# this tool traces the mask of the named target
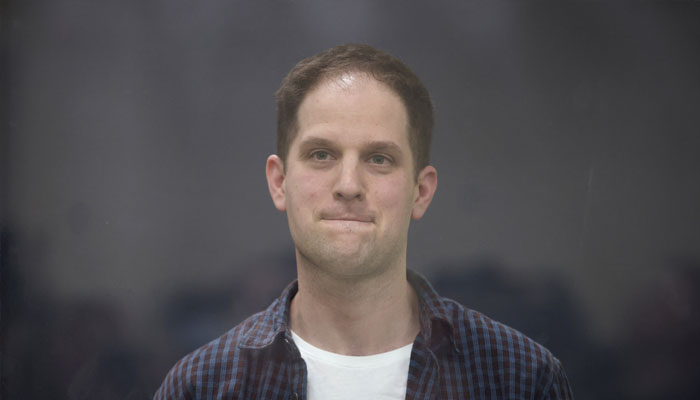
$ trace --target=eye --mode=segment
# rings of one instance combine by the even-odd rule
[[[390,160],[385,156],[381,155],[374,155],[370,157],[370,162],[377,165],[383,165],[388,164]]]
[[[327,151],[319,150],[317,151],[316,151],[311,154],[311,158],[318,161],[324,161],[330,159],[330,155]]]

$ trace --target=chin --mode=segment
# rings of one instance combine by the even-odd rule
[[[372,261],[376,261],[377,257],[373,257],[371,251],[363,246],[359,245],[349,245],[348,243],[334,244],[325,243],[319,248],[311,249],[302,253],[303,257],[310,261],[312,265],[331,274],[343,276],[358,276],[372,274],[377,268]]]

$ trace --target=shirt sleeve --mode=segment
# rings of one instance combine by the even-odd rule
[[[561,363],[555,358],[552,373],[553,374],[551,383],[541,398],[547,400],[573,400],[573,395],[568,380],[567,376]]]

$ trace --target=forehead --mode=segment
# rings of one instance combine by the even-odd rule
[[[374,136],[383,136],[383,139],[390,139],[398,142],[397,144],[409,146],[409,121],[407,111],[400,97],[388,86],[365,73],[346,72],[331,77],[323,78],[305,97],[297,112],[297,133],[294,142],[311,133],[350,135],[359,138],[370,138]]]

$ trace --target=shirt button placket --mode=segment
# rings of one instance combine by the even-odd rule
[[[293,355],[297,355],[298,354],[296,350],[294,345],[290,339],[286,337],[284,337],[283,341],[288,352]],[[299,400],[302,398],[298,391],[294,391],[290,396],[290,400]]]

